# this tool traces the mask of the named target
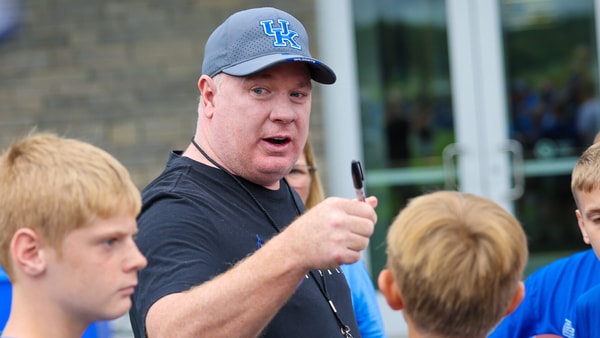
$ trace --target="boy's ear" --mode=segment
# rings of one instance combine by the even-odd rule
[[[378,285],[380,290],[384,296],[389,306],[394,310],[402,310],[404,307],[402,298],[395,280],[390,270],[388,269],[383,269],[380,273],[378,277]]]
[[[525,287],[524,282],[520,281],[510,302],[506,312],[505,315],[506,316],[510,314],[514,311],[515,311],[518,306],[522,301],[524,299],[525,293]]]
[[[10,248],[14,264],[14,269],[22,271],[26,274],[33,276],[38,275],[44,271],[46,267],[46,262],[43,255],[41,239],[37,233],[32,228],[22,228],[17,230],[12,239]]]
[[[577,220],[578,226],[582,235],[583,239],[583,240],[586,244],[590,245],[590,241],[584,224],[583,216],[578,208],[577,210],[576,208],[575,212]]]

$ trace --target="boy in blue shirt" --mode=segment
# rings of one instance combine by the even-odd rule
[[[577,207],[576,214],[579,227],[585,243],[591,245],[596,257],[600,258],[600,147],[600,143],[595,143],[584,152],[577,163],[573,171],[571,188]],[[600,313],[600,309],[598,301],[600,293],[600,287],[596,286],[577,299],[575,306],[575,312],[573,319],[575,330],[575,336],[580,337],[600,337],[600,329],[597,324],[598,313]]]
[[[577,331],[575,327],[594,326],[583,321],[585,311],[589,311],[589,302],[584,299],[595,293],[586,294],[587,291],[600,284],[600,264],[598,260],[600,248],[600,182],[600,143],[595,143],[582,154],[575,166],[572,173],[571,189],[577,208],[575,212],[580,230],[585,243],[593,248],[556,261],[535,272],[525,281],[526,293],[525,299],[513,314],[505,318],[489,338],[512,337],[528,337],[544,334],[552,334],[561,337],[574,338]],[[599,335],[589,335],[581,330],[577,337],[594,337]],[[576,316],[574,307],[576,303],[580,304]],[[576,319],[578,324],[574,324]]]

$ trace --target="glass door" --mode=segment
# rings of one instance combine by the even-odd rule
[[[522,145],[524,158],[525,188],[523,196],[514,202],[515,212],[526,227],[532,258],[529,264],[533,267],[583,247],[583,243],[577,227],[574,212],[575,207],[570,190],[571,171],[581,152],[592,143],[600,124],[600,104],[597,98],[597,43],[595,5],[593,0],[577,0],[513,1],[504,0],[500,4],[502,34],[506,72],[506,93],[508,105],[509,137]]]
[[[409,199],[422,193],[445,188],[445,179],[443,151],[447,146],[456,142],[456,132],[453,114],[448,42],[448,34],[445,2],[441,0],[364,1],[355,0],[353,10],[355,22],[355,34],[364,161],[368,193],[378,196],[380,203],[377,210],[379,219],[370,247],[371,269],[376,272],[382,268],[385,262],[384,240],[387,229],[393,218]]]
[[[353,8],[360,100],[362,142],[369,194],[380,196],[379,221],[370,249],[372,271],[380,271],[385,261],[384,236],[392,219],[411,197],[433,190],[452,189],[476,193],[493,199],[515,214],[522,222],[530,240],[531,259],[529,270],[583,246],[577,229],[570,187],[570,172],[577,158],[597,130],[595,104],[597,73],[596,38],[593,0],[480,1],[426,0],[353,0]]]

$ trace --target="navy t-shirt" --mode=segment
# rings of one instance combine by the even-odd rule
[[[133,304],[130,314],[133,330],[136,337],[145,337],[144,321],[148,310],[155,301],[171,293],[184,292],[226,271],[239,261],[260,248],[261,244],[276,235],[277,231],[250,195],[226,172],[197,162],[172,152],[167,165],[162,174],[145,188],[142,194],[143,202],[142,211],[138,219],[139,232],[135,240],[148,261],[148,266],[139,272],[139,284],[132,298]],[[340,336],[340,328],[328,304],[314,280],[307,275],[291,298],[278,313],[267,327],[262,337],[331,337]],[[266,210],[281,231],[305,209],[296,192],[283,181],[279,190],[271,190],[236,177]],[[360,337],[353,312],[350,293],[343,273],[338,269],[322,271],[314,271],[317,281],[322,283],[319,273],[323,273],[328,293],[344,323],[349,326],[354,337]],[[198,320],[202,320],[202,313],[198,313]],[[236,304],[223,304],[232,307]]]

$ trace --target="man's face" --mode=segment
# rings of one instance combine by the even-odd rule
[[[131,296],[137,284],[137,272],[146,266],[148,260],[140,253],[132,237],[137,233],[137,223],[134,216],[118,216],[105,219],[96,219],[90,225],[74,230],[66,236],[62,244],[62,251],[59,257],[54,250],[50,250],[47,274],[49,280],[47,284],[60,303],[63,311],[92,322],[117,318],[127,312],[131,306]]]
[[[585,243],[591,245],[597,257],[600,258],[600,190],[595,189],[590,192],[583,192],[581,191],[577,192],[577,204],[578,208],[576,211],[576,215],[579,227]]]
[[[312,86],[309,70],[305,63],[297,62],[288,62],[279,64],[253,75],[246,77],[235,77],[222,74],[217,84],[217,91],[211,111],[207,111],[211,130],[210,146],[227,168],[234,173],[264,186],[273,186],[289,171],[299,155],[307,138],[310,114]]]

